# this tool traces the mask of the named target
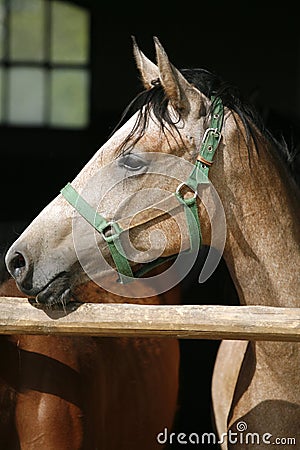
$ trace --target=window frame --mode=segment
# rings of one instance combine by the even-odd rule
[[[44,29],[43,38],[44,58],[40,61],[25,59],[14,60],[10,58],[9,49],[11,36],[10,21],[11,8],[10,7],[10,0],[3,0],[5,11],[4,22],[5,36],[3,40],[3,55],[0,61],[0,68],[2,68],[2,98],[0,98],[2,112],[0,120],[0,127],[17,128],[42,128],[53,129],[57,128],[61,129],[82,130],[89,127],[91,120],[91,87],[89,87],[86,92],[87,110],[87,117],[86,124],[82,125],[66,125],[58,126],[51,123],[51,74],[56,70],[64,70],[85,71],[89,79],[89,85],[91,86],[91,79],[92,72],[91,67],[91,29],[92,23],[91,16],[91,12],[89,7],[77,1],[63,1],[62,3],[70,4],[85,9],[90,15],[88,35],[89,42],[87,52],[87,59],[86,63],[72,62],[59,62],[51,61],[51,33],[53,17],[52,6],[53,0],[44,0]],[[9,109],[10,77],[8,71],[13,68],[25,68],[32,69],[36,68],[44,70],[44,90],[43,117],[40,123],[33,122],[15,123],[9,119]]]

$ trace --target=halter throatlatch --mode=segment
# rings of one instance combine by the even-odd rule
[[[200,240],[199,248],[202,242],[201,227],[198,213],[197,200],[197,190],[199,185],[209,184],[208,174],[213,161],[213,157],[221,139],[221,132],[224,114],[222,100],[218,97],[212,99],[212,109],[210,123],[204,134],[195,165],[187,180],[178,186],[175,193],[170,197],[171,201],[175,197],[184,207],[186,219],[188,227],[190,242],[190,247],[189,251],[193,251]],[[176,254],[169,257],[161,257],[149,263],[146,263],[142,269],[133,274],[130,264],[125,254],[121,244],[120,235],[125,231],[137,225],[125,227],[121,226],[120,221],[108,221],[93,208],[89,204],[73,187],[69,182],[60,192],[64,197],[76,210],[82,217],[100,233],[107,244],[118,273],[120,283],[128,283],[133,278],[138,278],[153,268],[167,261],[176,257]],[[138,225],[149,222],[155,217],[149,217]],[[162,210],[161,215],[166,214],[166,210]],[[173,205],[169,210],[175,209]]]

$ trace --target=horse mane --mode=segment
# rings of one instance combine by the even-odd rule
[[[267,128],[257,108],[249,101],[243,97],[237,87],[224,80],[218,75],[205,69],[199,68],[192,69],[182,69],[180,70],[187,80],[203,93],[207,98],[217,97],[221,98],[224,106],[237,114],[243,123],[246,133],[248,148],[251,140],[254,144],[258,152],[258,141],[262,137],[268,140],[275,149],[280,157],[286,165],[289,172],[300,187],[300,176],[297,161],[300,155],[299,148],[289,149],[283,136],[279,139],[275,138],[274,134]],[[146,129],[149,118],[151,112],[155,117],[163,131],[167,128],[174,131],[179,135],[176,125],[181,119],[180,112],[176,121],[170,116],[168,108],[168,100],[162,87],[158,79],[152,83],[153,87],[149,90],[145,90],[136,95],[136,96],[125,109],[120,120],[111,135],[126,122],[134,113],[138,112],[137,120],[133,128],[123,142],[119,150],[120,152],[132,148],[143,135]],[[249,151],[249,159],[251,156]]]

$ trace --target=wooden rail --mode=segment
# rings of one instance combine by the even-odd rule
[[[26,298],[0,297],[0,334],[34,334],[43,335],[51,334],[55,335],[108,336],[165,337],[196,339],[211,339],[215,340],[228,339],[249,340],[300,341],[300,308],[286,308],[255,306],[183,305],[160,305],[112,304],[102,304],[84,303],[72,312],[49,311],[48,313],[32,306]]]

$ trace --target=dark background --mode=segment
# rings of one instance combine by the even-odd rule
[[[300,79],[299,75],[300,45],[298,15],[295,10],[297,3],[249,1],[231,2],[218,0],[202,2],[141,2],[87,1],[73,1],[91,11],[90,62],[91,79],[90,98],[90,121],[87,128],[80,130],[0,126],[1,145],[1,222],[9,224],[13,221],[19,223],[10,229],[14,236],[46,205],[53,199],[64,185],[71,180],[105,141],[120,117],[123,110],[135,95],[142,90],[132,53],[131,34],[135,36],[140,47],[149,58],[155,61],[153,39],[154,34],[159,38],[174,65],[178,67],[201,67],[216,72],[228,81],[238,86],[242,94],[254,102],[268,126],[277,137],[283,134],[290,146],[298,144],[300,109]],[[214,360],[219,341],[182,341],[182,386],[180,396],[181,407],[176,426],[178,431],[187,432],[191,431],[208,432],[213,429],[210,414],[210,383]],[[201,287],[192,279],[185,292],[185,303],[235,304],[237,300],[225,265],[222,259],[217,272]]]

